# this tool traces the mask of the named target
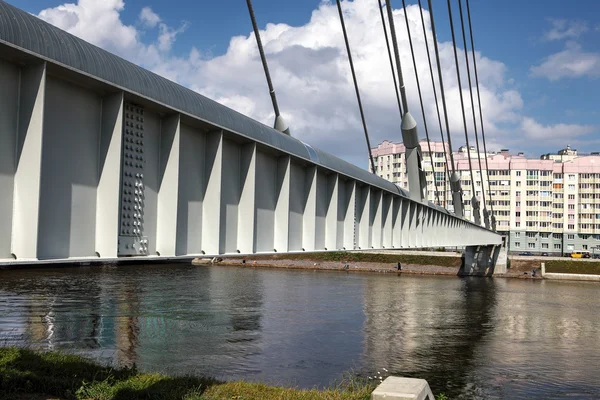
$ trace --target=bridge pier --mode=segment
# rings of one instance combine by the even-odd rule
[[[503,245],[483,245],[479,246],[466,246],[462,258],[462,263],[458,275],[463,276],[491,276],[495,274],[506,272],[506,257],[501,257],[502,253],[506,253],[506,249],[501,246]]]

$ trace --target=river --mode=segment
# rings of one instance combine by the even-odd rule
[[[144,371],[159,371],[172,374],[202,374],[224,379],[241,379],[302,387],[327,386],[347,371],[366,376],[393,374],[427,379],[434,392],[443,392],[453,399],[578,398],[600,398],[600,286],[596,283],[503,279],[445,277],[225,267],[199,267],[179,264],[14,270],[0,271],[0,344],[69,351],[115,365],[136,366]]]

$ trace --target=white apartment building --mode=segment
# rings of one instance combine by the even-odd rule
[[[452,154],[457,172],[461,175],[465,216],[473,221],[471,202],[473,190],[481,203],[481,213],[483,210],[484,199],[490,213],[492,208],[497,221],[497,230],[507,236],[509,250],[515,252],[527,251],[547,253],[557,255],[575,250],[585,250],[594,251],[600,248],[600,154],[580,155],[568,146],[556,154],[546,154],[537,159],[526,158],[522,152],[512,156],[506,148],[497,153],[479,154],[473,149],[462,148]],[[426,141],[422,141],[423,164],[427,179],[427,195],[429,200],[450,210],[453,208],[448,172],[452,171],[450,152],[439,142],[431,142],[431,156]],[[405,148],[403,144],[385,141],[372,149],[378,175],[409,191],[406,171]],[[470,171],[467,150],[470,154],[473,173],[473,186]],[[481,163],[482,175],[479,171],[479,159]],[[439,202],[435,192],[437,186]]]

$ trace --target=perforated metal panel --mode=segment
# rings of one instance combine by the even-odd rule
[[[144,143],[144,108],[126,102],[124,106],[122,161],[120,233],[119,238],[119,256],[134,255],[148,255],[148,241],[144,233],[144,168],[145,164]]]

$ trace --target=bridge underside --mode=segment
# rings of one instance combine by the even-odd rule
[[[135,256],[162,257],[338,250],[342,249],[409,248],[499,244],[502,240],[498,234],[451,215],[435,206],[414,202],[388,182],[370,175],[366,178],[359,169],[303,144],[265,127],[270,136],[264,140],[210,121],[123,87],[3,42],[0,36],[0,135],[0,263],[29,262],[44,260],[110,259]],[[290,140],[302,146],[305,156],[278,144]],[[243,117],[231,110],[231,119]]]

